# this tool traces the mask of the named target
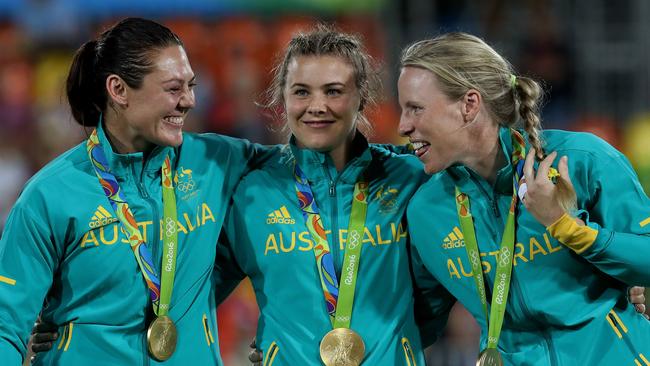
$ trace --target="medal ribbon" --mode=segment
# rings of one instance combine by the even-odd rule
[[[319,209],[306,177],[297,164],[294,167],[294,175],[296,186],[296,192],[301,210],[309,232],[314,242],[314,253],[328,312],[334,328],[349,328],[350,324],[358,271],[367,210],[368,188],[368,182],[363,178],[356,182],[354,190],[342,272],[342,280],[339,284],[334,268],[333,259],[322,222]]]
[[[168,312],[172,293],[175,270],[177,247],[177,217],[175,196],[171,176],[171,165],[169,155],[164,161],[162,167],[163,213],[163,228],[164,232],[163,241],[164,247],[162,269],[162,283],[153,264],[151,252],[148,246],[144,243],[143,236],[137,226],[136,220],[114,175],[109,168],[108,161],[101,146],[96,129],[87,140],[87,152],[100,184],[116,215],[125,230],[132,250],[149,290],[154,311],[157,316],[165,316]]]
[[[469,197],[460,191],[459,187],[455,187],[457,211],[468,257],[470,261],[473,275],[479,296],[488,324],[488,339],[487,348],[497,349],[498,342],[504,318],[511,278],[512,262],[514,250],[515,234],[515,213],[518,199],[517,194],[520,185],[525,182],[523,175],[523,168],[525,160],[525,143],[523,137],[516,131],[511,129],[513,152],[511,158],[513,168],[513,194],[497,260],[497,267],[490,312],[488,320],[488,313],[486,293],[479,251],[470,208]]]

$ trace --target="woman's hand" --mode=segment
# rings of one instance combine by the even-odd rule
[[[547,227],[554,223],[565,214],[565,209],[562,207],[558,198],[558,188],[549,177],[549,173],[552,164],[557,156],[556,151],[549,154],[539,165],[537,172],[534,171],[535,155],[535,149],[531,148],[526,157],[523,170],[525,181],[527,188],[526,193],[523,195],[522,202],[526,208],[533,216],[540,223]],[[563,179],[572,191],[574,189],[570,179],[568,168],[568,158],[564,155],[558,163],[559,179]]]

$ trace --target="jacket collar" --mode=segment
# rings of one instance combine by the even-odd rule
[[[174,167],[176,152],[173,147],[163,146],[156,146],[145,160],[144,153],[141,152],[122,154],[115,152],[106,134],[104,123],[102,120],[97,128],[97,134],[103,151],[107,159],[110,170],[116,176],[124,176],[130,172],[139,175],[144,172],[156,172],[160,173],[161,168],[166,156],[169,155],[172,162],[172,167]]]
[[[349,161],[341,172],[337,171],[332,159],[328,153],[297,147],[295,136],[291,136],[288,147],[284,149],[281,162],[293,169],[294,162],[299,165],[311,183],[323,180],[328,182],[339,181],[350,184],[354,184],[357,180],[360,174],[365,171],[372,161],[372,154],[367,140],[358,130],[352,142],[352,154],[353,158]]]

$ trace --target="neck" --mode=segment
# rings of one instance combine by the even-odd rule
[[[485,129],[479,133],[466,160],[463,164],[470,168],[491,184],[494,184],[498,172],[507,162],[502,150],[499,138],[499,126],[496,124],[490,127]]]
[[[112,147],[114,152],[121,154],[126,154],[130,153],[143,152],[146,154],[155,148],[152,144],[137,136],[136,132],[131,129],[127,124],[111,115],[107,113],[104,119],[104,126],[107,137]]]
[[[337,171],[340,172],[344,169],[347,163],[352,159],[353,147],[353,141],[356,134],[356,130],[354,130],[348,138],[345,143],[328,152],[334,164]]]

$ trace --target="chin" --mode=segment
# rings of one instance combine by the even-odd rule
[[[183,137],[182,133],[177,135],[171,136],[166,136],[159,141],[159,145],[164,146],[166,146],[177,147],[181,145],[183,141]]]

